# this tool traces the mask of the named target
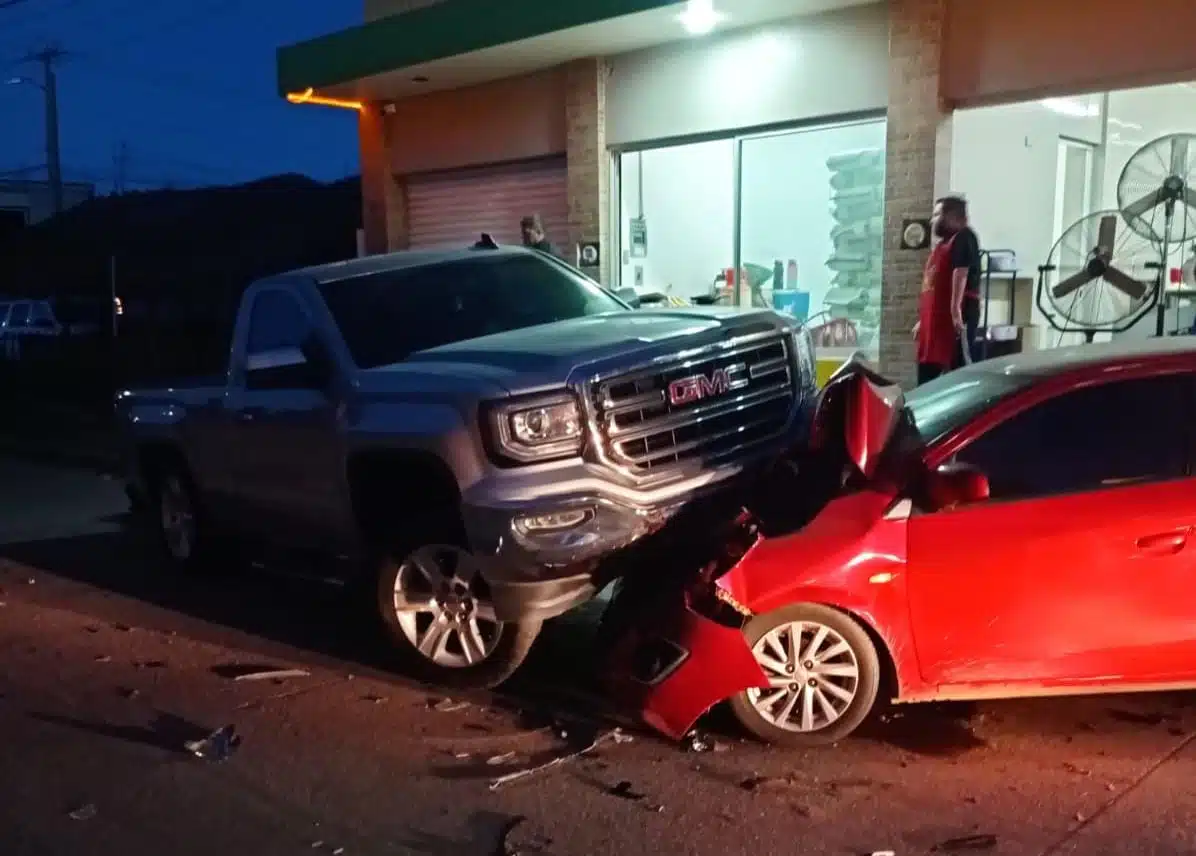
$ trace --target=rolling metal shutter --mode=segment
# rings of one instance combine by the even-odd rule
[[[568,236],[568,206],[565,159],[555,159],[410,176],[406,179],[409,238],[411,248],[466,246],[475,242],[483,232],[489,233],[500,243],[521,243],[520,220],[529,214],[539,214],[544,224],[548,239],[559,253],[565,253]]]

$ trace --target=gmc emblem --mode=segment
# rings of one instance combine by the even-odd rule
[[[708,398],[720,396],[728,392],[731,386],[728,372],[721,368],[713,371],[709,376],[703,375],[696,375],[671,382],[668,386],[668,398],[671,405],[680,406],[699,401]]]

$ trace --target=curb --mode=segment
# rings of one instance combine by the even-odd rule
[[[113,449],[70,448],[10,435],[0,434],[0,453],[39,463],[85,469],[91,469],[104,474],[117,474],[120,469],[120,455]]]

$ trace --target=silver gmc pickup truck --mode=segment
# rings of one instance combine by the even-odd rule
[[[732,483],[793,440],[815,389],[810,338],[795,320],[769,312],[708,309],[634,310],[560,260],[533,250],[482,242],[469,249],[402,252],[309,268],[262,280],[248,287],[239,310],[226,374],[160,389],[120,392],[115,405],[125,439],[131,496],[150,511],[169,558],[184,569],[209,566],[232,545],[274,557],[283,551],[339,559],[343,568],[369,568],[370,596],[391,641],[423,678],[454,686],[491,686],[517,669],[545,621],[586,600],[610,579],[608,558],[665,525],[683,506]]]

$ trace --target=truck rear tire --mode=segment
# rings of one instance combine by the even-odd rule
[[[488,590],[472,555],[463,545],[464,539],[443,521],[431,521],[409,527],[412,534],[390,549],[381,561],[375,594],[376,607],[388,639],[412,675],[426,682],[456,689],[490,689],[506,681],[522,665],[541,629],[541,622],[497,622],[487,598]]]
[[[172,566],[188,573],[209,568],[213,553],[209,530],[197,491],[185,465],[171,461],[163,461],[149,474],[148,481],[151,492],[149,509],[154,518],[155,531],[168,560]]]

